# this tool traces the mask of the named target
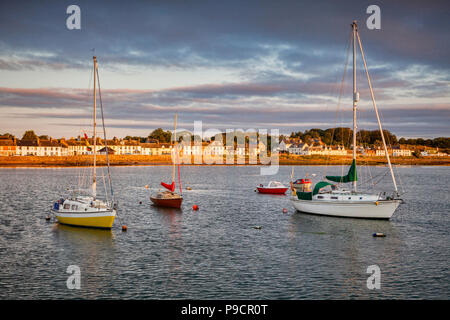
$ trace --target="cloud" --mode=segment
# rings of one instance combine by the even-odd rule
[[[273,1],[181,2],[146,2],[129,0],[125,11],[120,1],[78,1],[82,15],[82,30],[68,31],[65,26],[67,2],[0,2],[0,72],[3,76],[0,91],[0,107],[6,119],[32,117],[39,121],[54,118],[65,124],[84,117],[91,111],[92,93],[82,87],[79,73],[89,75],[93,53],[101,58],[101,72],[107,72],[110,77],[102,78],[102,95],[107,118],[116,121],[111,126],[139,130],[157,123],[169,123],[174,111],[178,110],[188,124],[195,120],[204,120],[207,125],[221,127],[279,127],[286,131],[333,124],[341,80],[347,55],[351,21],[357,19],[376,98],[386,117],[386,124],[399,132],[414,134],[449,133],[444,124],[449,107],[450,51],[448,11],[447,3],[438,1],[425,5],[416,1],[382,4],[382,29],[371,31],[365,28],[367,1],[323,2],[280,1],[275,5]],[[351,55],[341,106],[349,109],[351,102]],[[358,71],[359,89],[362,98],[361,107],[366,107],[371,103],[363,72]],[[74,83],[72,88],[50,88],[48,79],[60,78]],[[0,125],[6,125],[6,120],[0,120]]]

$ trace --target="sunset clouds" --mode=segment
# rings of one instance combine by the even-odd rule
[[[92,54],[98,55],[103,99],[109,134],[119,136],[129,134],[146,135],[156,127],[170,128],[174,112],[178,111],[181,124],[187,129],[192,128],[194,120],[202,120],[205,128],[278,128],[283,133],[315,127],[325,128],[351,122],[341,114],[336,115],[339,86],[343,74],[351,20],[360,20],[360,32],[378,104],[383,113],[386,128],[401,136],[449,136],[448,121],[450,117],[450,50],[448,13],[450,7],[444,2],[436,2],[424,8],[420,2],[409,1],[402,4],[381,4],[382,28],[376,31],[368,30],[365,25],[367,3],[358,1],[342,4],[324,1],[320,3],[295,1],[193,2],[128,1],[125,7],[122,2],[81,1],[82,29],[78,31],[65,29],[66,3],[54,2],[34,3],[0,3],[0,132],[9,132],[19,135],[26,129],[33,129],[39,133],[60,136],[76,135],[81,126],[89,125],[92,100]],[[361,125],[373,126],[366,80],[359,71],[361,99]],[[348,76],[341,106],[345,113],[351,103],[351,82]]]

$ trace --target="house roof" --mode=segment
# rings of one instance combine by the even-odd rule
[[[38,144],[38,141],[36,140],[17,140],[17,146],[36,146],[37,148]]]
[[[13,140],[0,139],[0,145],[3,146],[15,146],[15,144]]]
[[[108,153],[114,153],[115,152],[112,148],[108,147]],[[106,147],[104,147],[97,152],[106,152]]]

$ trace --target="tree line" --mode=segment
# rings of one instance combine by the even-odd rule
[[[330,145],[335,144],[341,144],[348,148],[352,145],[353,130],[350,128],[339,127],[335,128],[323,129],[314,128],[303,132],[301,131],[291,133],[290,138],[299,138],[309,144],[313,143],[315,139],[319,139],[324,143]],[[389,130],[383,130],[384,136],[387,144],[390,145],[402,144],[426,146],[431,147],[437,147],[445,149],[450,149],[450,137],[440,137],[432,139],[425,139],[421,138],[413,139],[409,139],[403,138],[397,139],[396,135],[392,134]],[[358,143],[364,146],[368,146],[373,145],[378,146],[382,146],[382,138],[379,130],[359,130],[357,133],[357,139]]]
[[[324,143],[328,145],[343,145],[347,148],[351,148],[353,132],[352,128],[339,127],[334,128],[322,129],[315,128],[304,131],[292,132],[289,138],[299,138],[308,144],[313,144],[315,139],[319,139]],[[445,149],[450,149],[450,137],[439,137],[431,139],[418,138],[412,139],[398,138],[388,130],[383,130],[387,145],[405,144],[410,145],[424,146]],[[373,145],[378,146],[382,146],[382,140],[379,130],[359,130],[357,134],[357,139],[358,143],[364,146],[369,146]],[[126,136],[125,139],[129,139],[136,140],[143,143],[150,139],[155,139],[162,143],[170,143],[172,134],[171,130],[164,130],[161,128],[157,128],[150,133],[147,137],[133,136]],[[38,136],[33,130],[26,130],[22,137],[22,140],[34,140],[39,137],[41,139],[49,139],[49,136],[45,135]],[[6,136],[13,139],[14,135],[6,133],[1,136]],[[184,132],[176,133],[179,141]],[[288,137],[281,135],[280,140]],[[246,137],[244,142],[248,143],[248,137]],[[223,134],[223,141],[225,141],[225,134]],[[191,140],[194,141],[194,136],[191,136]],[[269,145],[271,140],[269,136]],[[236,135],[240,134],[238,131]]]

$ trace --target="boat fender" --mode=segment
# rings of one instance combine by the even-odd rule
[[[193,206],[193,210],[196,211],[199,209],[198,205],[194,204]]]
[[[373,237],[385,237],[387,236],[383,233],[375,233],[374,232]]]
[[[282,211],[284,212],[282,213],[287,213],[289,211],[285,208],[284,207]]]
[[[122,231],[125,232],[127,231],[127,226],[125,225],[122,226]]]
[[[376,200],[375,205],[378,206],[379,204],[378,200],[377,202]]]

